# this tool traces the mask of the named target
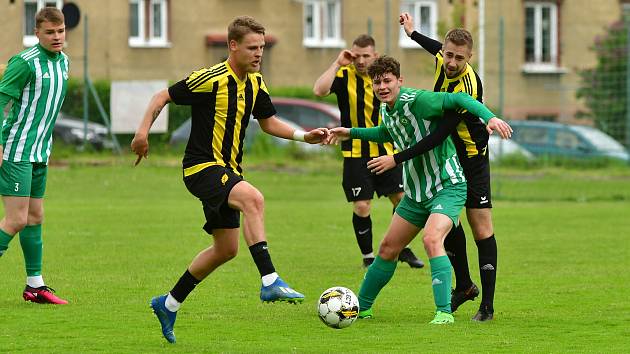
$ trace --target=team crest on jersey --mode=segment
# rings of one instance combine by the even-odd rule
[[[244,100],[244,97],[242,93],[240,93],[238,97],[238,100]]]
[[[223,186],[225,186],[227,181],[228,181],[228,177],[229,178],[227,174],[224,174],[221,178],[221,182]]]

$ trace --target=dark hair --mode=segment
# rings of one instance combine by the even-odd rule
[[[352,44],[358,46],[356,47],[365,48],[369,46],[375,47],[375,41],[373,37],[369,35],[365,34],[361,34],[363,35],[360,35],[354,40]]]
[[[460,28],[456,28],[448,31],[444,39],[444,43],[449,42],[449,41],[457,45],[467,45],[472,51],[473,45],[473,40],[472,36],[470,32],[464,29]]]
[[[228,42],[234,40],[239,43],[246,34],[251,33],[265,34],[265,28],[258,22],[252,17],[248,16],[239,16],[234,19],[228,26]]]
[[[44,7],[36,14],[35,18],[36,28],[40,28],[41,23],[46,22],[50,22],[56,25],[63,24],[65,20],[63,13],[58,9],[54,7]]]
[[[388,73],[393,74],[396,78],[400,78],[400,64],[397,60],[392,57],[385,55],[383,55],[374,60],[372,64],[367,69],[369,75],[372,79],[380,77]]]

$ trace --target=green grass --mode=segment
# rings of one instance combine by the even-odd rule
[[[44,275],[49,284],[72,303],[67,306],[44,306],[23,302],[20,296],[24,283],[23,262],[18,240],[14,240],[7,254],[0,258],[0,352],[113,352],[117,353],[194,352],[530,352],[624,352],[630,348],[630,325],[628,236],[630,232],[630,175],[627,171],[499,170],[495,180],[500,183],[500,195],[495,202],[494,217],[499,253],[495,322],[479,324],[469,321],[479,302],[467,303],[457,311],[455,325],[443,327],[428,326],[434,310],[428,269],[414,270],[402,264],[375,303],[375,319],[358,322],[346,330],[335,330],[325,327],[316,316],[315,302],[322,290],[338,284],[357,290],[363,275],[351,225],[351,210],[340,187],[340,161],[333,159],[306,158],[302,163],[277,163],[270,167],[259,157],[250,162],[247,178],[265,194],[267,232],[272,258],[281,276],[308,298],[303,305],[260,304],[258,275],[245,244],[241,242],[240,254],[198,286],[182,307],[176,325],[177,345],[168,345],[161,336],[159,326],[148,307],[149,297],[168,291],[197,252],[212,242],[202,231],[203,215],[199,203],[184,188],[177,159],[152,158],[137,168],[131,168],[132,157],[91,166],[88,160],[50,168],[46,205]],[[388,201],[378,199],[373,208],[375,246],[388,225],[391,209]],[[469,257],[473,279],[478,279],[476,249],[469,235]],[[411,245],[426,261],[419,238]]]

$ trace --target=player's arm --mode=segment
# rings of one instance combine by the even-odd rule
[[[27,63],[20,56],[15,56],[9,60],[9,61],[0,83],[0,123],[5,121],[4,110],[8,103],[12,101],[17,103],[24,89],[31,79],[31,72]],[[2,162],[3,147],[0,144],[0,166]]]
[[[511,137],[512,129],[506,122],[501,119],[496,117],[486,106],[473,98],[469,94],[462,92],[456,93],[447,93],[443,102],[443,110],[453,110],[464,109],[481,119],[487,125],[487,129],[490,135],[495,129],[503,139],[507,139]]]
[[[412,146],[393,155],[383,155],[370,160],[367,165],[371,172],[377,174],[381,174],[395,167],[403,162],[423,154],[431,150],[443,142],[455,129],[458,123],[462,120],[462,116],[454,111],[445,111],[443,120],[434,131]]]
[[[14,99],[12,97],[0,92],[0,122],[4,122],[5,117],[4,116],[4,109],[7,104]],[[2,164],[3,151],[3,147],[1,144],[0,146],[0,167]]]
[[[349,50],[342,50],[338,56],[335,60],[329,67],[316,81],[313,88],[313,92],[316,96],[321,97],[327,96],[331,92],[331,88],[335,79],[337,73],[340,67],[351,64],[352,63],[353,55]]]
[[[141,161],[142,157],[147,158],[149,149],[148,136],[150,129],[153,124],[166,104],[170,103],[171,99],[167,88],[156,93],[151,100],[140,124],[131,143],[131,149],[137,156],[136,165]]]
[[[311,144],[322,143],[326,138],[328,134],[328,130],[325,128],[317,128],[307,132],[293,128],[273,115],[273,116],[263,119],[257,119],[262,130],[267,133],[284,139],[300,141],[306,142]]]
[[[410,38],[416,42],[426,50],[433,55],[436,55],[442,48],[442,43],[426,36],[414,30],[413,17],[408,13],[405,12],[400,15],[399,20],[400,23],[403,27],[406,33]]]
[[[337,144],[342,141],[346,141],[352,139],[357,139],[382,143],[393,141],[388,131],[382,124],[376,127],[366,128],[354,128],[338,127],[330,129],[328,139],[323,143],[328,144]]]
[[[381,143],[392,142],[393,140],[389,133],[387,129],[383,124],[378,126],[369,128],[351,128],[349,134],[351,139],[357,139],[376,142]]]

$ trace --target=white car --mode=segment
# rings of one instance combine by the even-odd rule
[[[490,161],[497,161],[508,156],[516,155],[520,155],[524,157],[528,160],[534,160],[535,158],[533,154],[525,149],[517,143],[512,140],[507,140],[501,139],[499,135],[495,133],[489,137],[488,145],[489,153],[489,157]]]

